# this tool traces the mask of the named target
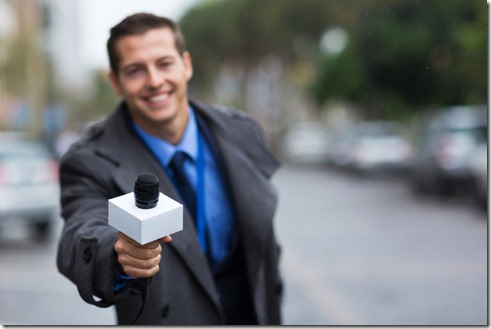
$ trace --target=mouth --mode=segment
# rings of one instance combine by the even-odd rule
[[[169,92],[159,93],[158,95],[154,95],[147,97],[142,98],[146,101],[149,106],[159,106],[166,105],[169,101],[173,93],[171,91],[167,91]]]

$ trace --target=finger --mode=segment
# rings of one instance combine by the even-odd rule
[[[122,254],[118,255],[118,261],[121,265],[123,269],[128,274],[124,268],[129,267],[142,270],[150,270],[158,266],[160,262],[161,258],[160,254],[153,258],[144,260],[142,259],[135,258],[127,254]]]
[[[131,245],[130,246],[129,244],[127,249],[125,249],[125,253],[129,255],[134,258],[142,260],[149,260],[154,258],[161,254],[162,250],[162,248],[159,243],[156,248],[152,249],[149,249]]]
[[[126,254],[134,258],[144,260],[148,260],[153,258],[157,256],[162,252],[162,248],[160,243],[156,243],[153,249],[148,248],[148,246],[134,245],[126,240],[124,239],[118,239],[114,246],[114,250],[120,255]]]
[[[160,240],[155,240],[143,245],[139,245],[139,247],[147,249],[157,249],[160,245]]]
[[[170,243],[172,241],[172,237],[170,236],[166,236],[161,239],[161,240],[166,243]]]
[[[133,239],[121,232],[118,232],[118,239],[121,239],[130,244],[137,247],[147,249],[156,249],[160,245],[160,241],[158,240],[152,241],[146,244],[143,244],[143,245]]]
[[[147,278],[155,275],[159,270],[159,266],[154,267],[150,269],[141,269],[133,267],[129,265],[127,265],[123,267],[124,272],[128,275],[136,279],[139,278]]]
[[[118,232],[118,239],[124,240],[124,241],[133,245],[139,245],[139,243],[130,237],[125,234],[121,232]]]

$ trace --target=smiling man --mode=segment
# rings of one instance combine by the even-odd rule
[[[150,30],[140,35],[129,35],[118,42],[110,42],[110,47],[114,47],[114,54],[116,62],[109,74],[109,79],[115,91],[126,100],[131,116],[135,123],[151,134],[166,140],[175,145],[179,142],[185,129],[187,121],[188,100],[187,95],[187,83],[191,79],[193,71],[189,53],[176,48],[174,32],[171,28],[162,27]]]
[[[277,198],[269,179],[280,164],[267,147],[262,129],[253,119],[241,112],[194,101],[188,98],[187,85],[193,74],[191,55],[186,50],[184,39],[177,25],[169,19],[145,13],[140,13],[128,17],[112,28],[107,47],[111,68],[108,77],[113,88],[121,97],[121,102],[108,118],[92,126],[82,138],[74,144],[61,161],[60,174],[62,215],[65,223],[59,245],[57,262],[59,270],[76,284],[81,297],[87,302],[102,307],[116,305],[118,324],[149,324],[154,325],[281,324],[282,282],[279,271],[280,249],[275,237],[273,221]],[[107,200],[132,191],[135,178],[142,172],[154,172],[160,181],[161,192],[184,204],[184,230],[169,237],[141,245],[108,225]],[[139,278],[151,278],[148,290],[148,301],[137,319],[142,303],[140,296],[143,287]]]

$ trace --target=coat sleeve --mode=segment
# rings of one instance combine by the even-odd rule
[[[72,150],[62,159],[60,168],[61,206],[61,214],[65,222],[58,247],[57,264],[59,271],[72,281],[76,286],[82,298],[88,303],[101,307],[107,307],[130,294],[136,293],[136,287],[128,287],[117,294],[113,293],[116,262],[113,246],[117,238],[117,230],[108,225],[108,217],[107,203],[109,198],[107,185],[109,165],[97,157],[88,149],[80,148],[76,150]]]

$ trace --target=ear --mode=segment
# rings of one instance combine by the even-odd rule
[[[123,95],[122,91],[119,84],[117,75],[111,70],[108,73],[107,77],[111,85],[111,86],[115,93],[121,96]]]
[[[190,53],[186,51],[186,52],[183,53],[183,56],[182,56],[185,69],[185,74],[188,82],[192,77],[193,75],[193,73],[192,61]]]

